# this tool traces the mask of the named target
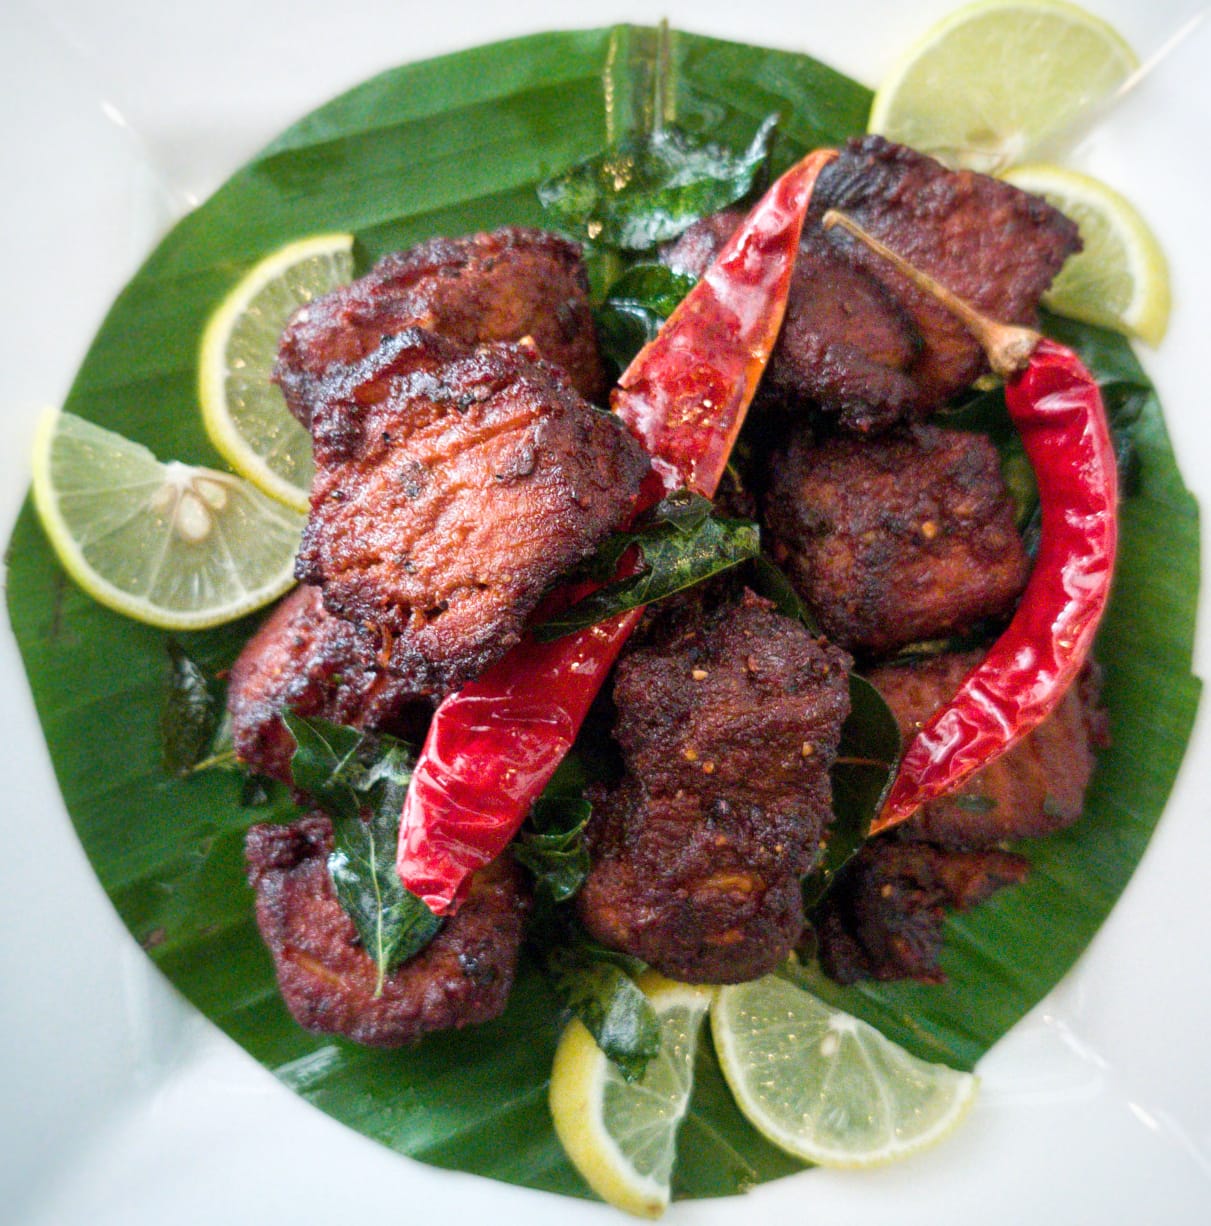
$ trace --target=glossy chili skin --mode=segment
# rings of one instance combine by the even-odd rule
[[[950,703],[935,714],[908,745],[872,834],[899,824],[924,804],[953,789],[1038,726],[1057,705],[1082,668],[1109,597],[1117,544],[1117,472],[1113,445],[1098,385],[1075,353],[1047,339],[1040,339],[1022,372],[1007,382],[1005,394],[1009,415],[1019,430],[1036,477],[1042,518],[1039,553],[1015,617],[981,664],[969,674]]]
[[[504,850],[574,741],[588,709],[625,642],[643,614],[640,609],[547,644],[527,638],[490,669],[439,706],[421,752],[402,813],[396,868],[404,885],[440,915],[456,906],[472,875]],[[652,342],[637,355],[612,396],[612,405],[652,455],[655,474],[635,510],[637,514],[666,493],[683,486],[712,497],[780,329],[801,229],[817,174],[836,154],[826,150],[810,154],[774,184]]]

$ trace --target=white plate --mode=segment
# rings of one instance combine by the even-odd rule
[[[147,0],[7,0],[0,22],[4,325],[0,332],[0,523],[6,536],[28,484],[28,452],[35,410],[62,397],[105,307],[163,230],[292,119],[387,65],[531,30],[663,17],[688,29],[809,51],[870,82],[950,1],[846,0],[841,4],[611,3],[583,9],[537,0],[414,6],[400,3],[226,0],[170,5]],[[619,1221],[610,1210],[424,1168],[362,1138],[294,1097],[174,994],[124,931],[91,873],[62,808],[10,631],[0,634],[3,729],[0,744],[6,835],[0,869],[0,1217],[24,1224],[313,1223],[424,1214],[538,1223]],[[901,1167],[873,1174],[806,1173],[736,1199],[673,1206],[672,1223],[734,1223],[759,1215],[837,1223],[934,1223],[941,1217],[982,1222],[1204,1223],[1211,1200],[1211,983],[1205,947],[1211,839],[1211,725],[1202,718],[1171,805],[1134,881],[1074,973],[983,1061],[984,1093],[967,1126],[947,1145]],[[1211,21],[1190,31],[1078,152],[1076,161],[1121,187],[1155,225],[1173,261],[1176,315],[1163,350],[1142,355],[1159,386],[1186,479],[1206,506],[1211,495],[1211,430],[1206,411],[1211,245],[1207,240],[1207,133],[1211,126]],[[1207,7],[1193,0],[1096,0],[1146,57]],[[1202,609],[1198,666],[1206,673],[1208,612]]]

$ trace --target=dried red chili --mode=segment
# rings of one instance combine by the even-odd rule
[[[637,610],[547,644],[526,639],[487,672],[442,703],[433,719],[403,809],[396,866],[403,884],[441,915],[452,907],[464,891],[471,875],[502,852],[572,744],[585,714],[641,613]],[[634,360],[612,396],[613,407],[648,449],[657,475],[640,510],[681,485],[710,497],[714,493],[781,324],[801,229],[817,174],[836,154],[827,150],[808,155],[773,185],[656,337]]]
[[[1041,515],[1040,544],[1034,567],[1014,618],[982,662],[965,679],[951,701],[932,717],[907,746],[872,833],[897,825],[930,800],[951,791],[1030,732],[1052,712],[1082,668],[1108,600],[1117,545],[1117,474],[1115,452],[1097,382],[1074,352],[1030,330],[994,323],[900,258],[843,215],[829,213],[824,225],[838,224],[893,262],[898,270],[951,309],[984,347],[994,370],[1006,378],[1005,397],[1010,418],[1018,428],[1038,486]]]

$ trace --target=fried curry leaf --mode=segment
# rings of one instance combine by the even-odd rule
[[[629,1082],[641,1079],[648,1062],[660,1051],[660,1026],[652,1006],[633,978],[641,966],[638,962],[599,947],[582,937],[550,948],[546,964],[552,981],[561,998],[587,1028],[605,1055],[612,1060]]]
[[[174,639],[166,642],[168,660],[163,697],[160,712],[160,727],[164,768],[168,774],[184,778],[212,755],[212,744],[222,708],[222,702],[216,688],[203,670]]]
[[[635,575],[609,583],[535,628],[534,635],[540,641],[551,641],[622,613],[668,597],[761,554],[758,525],[746,520],[721,519],[712,515],[710,501],[683,489],[667,496],[630,530],[610,537],[593,558],[590,569],[595,578],[613,574],[621,558],[632,546],[641,550],[641,566]]]
[[[532,807],[529,820],[511,847],[514,857],[534,875],[536,888],[543,892],[555,903],[565,902],[578,892],[589,870],[590,862],[584,834],[592,809],[590,802],[582,797],[565,795],[543,795]]]
[[[639,350],[654,339],[661,326],[682,299],[696,283],[695,278],[658,263],[642,262],[630,266],[611,286],[605,299],[593,314],[603,351],[621,370],[626,368]]]
[[[765,164],[778,116],[770,115],[761,124],[747,148],[739,154],[671,125],[660,127],[648,134],[625,136],[602,153],[586,159],[540,183],[537,195],[551,222],[580,239],[625,250],[648,251],[661,242],[676,237],[698,219],[746,197]]]
[[[839,871],[866,841],[872,821],[890,784],[901,749],[900,735],[895,718],[877,689],[862,677],[851,671],[849,681],[851,710],[843,726],[837,758],[831,774],[834,816],[821,860],[805,880],[803,887],[805,908],[810,909],[824,897]]]
[[[385,975],[425,947],[441,928],[442,922],[422,901],[403,887],[395,870],[395,853],[401,811],[416,757],[410,746],[389,736],[371,737],[356,729],[283,711],[283,717],[297,745],[290,767],[297,786],[310,794],[333,820],[334,846],[327,865],[338,901],[352,920],[365,950],[375,962],[377,973],[376,994],[381,993]]]

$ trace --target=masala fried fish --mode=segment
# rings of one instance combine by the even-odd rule
[[[629,518],[650,461],[619,419],[586,403],[567,383],[564,376],[525,347],[501,344],[472,347],[417,329],[410,329],[388,340],[360,363],[329,373],[312,417],[316,473],[296,573],[303,582],[320,585],[328,610],[374,631],[388,666],[426,692],[443,692],[467,682],[514,645],[543,593]]]
[[[397,1047],[413,1042],[430,1032],[488,1021],[502,1013],[511,990],[529,901],[519,867],[506,855],[476,874],[467,899],[425,948],[386,976],[379,993],[375,963],[360,944],[353,922],[338,903],[325,862],[333,844],[330,819],[314,814],[289,825],[261,824],[250,828],[245,847],[249,881],[255,891],[258,928],[272,956],[282,997],[294,1018],[308,1030],[338,1034],[370,1046]]]
[[[849,704],[846,654],[815,639],[799,623],[777,613],[768,602],[747,593],[741,602],[694,614],[682,603],[640,647],[622,658],[615,675],[616,730],[628,773],[617,789],[596,795],[589,833],[592,867],[578,898],[579,915],[592,935],[607,945],[639,957],[665,974],[687,982],[736,982],[756,977],[778,966],[798,940],[804,923],[800,878],[814,864],[831,811],[830,771]]]
[[[997,180],[969,171],[951,171],[927,156],[876,136],[852,139],[818,179],[792,280],[784,325],[762,388],[766,398],[794,403],[808,401],[859,433],[882,430],[906,417],[922,417],[988,369],[980,347],[950,313],[895,272],[885,260],[839,230],[825,231],[821,222],[828,209],[840,209],[903,256],[993,318],[1019,324],[1033,324],[1039,298],[1080,243],[1076,226],[1043,200]],[[734,209],[696,223],[661,258],[674,268],[699,277],[740,222],[743,213]]]
[[[367,275],[297,310],[283,332],[275,375],[293,415],[309,426],[313,403],[329,368],[359,361],[388,338],[416,325],[467,344],[530,338],[547,360],[562,368],[582,396],[599,402],[605,394],[605,379],[588,302],[588,282],[579,247],[549,232],[522,227],[508,227],[458,238],[434,238],[381,259]]]
[[[356,624],[334,616],[325,609],[319,588],[303,585],[286,597],[247,643],[231,669],[226,700],[233,742],[239,762],[264,775],[292,785],[291,760],[296,745],[282,718],[283,709],[371,731],[387,731],[418,744],[433,706],[407,679],[381,666],[374,636]]]
[[[882,655],[910,643],[964,633],[980,620],[1007,615],[1026,585],[1030,564],[1014,522],[1014,504],[1002,476],[997,450],[986,436],[920,424],[873,438],[840,435],[815,444],[809,432],[801,430],[771,465],[773,475],[765,501],[765,521],[772,534],[771,549],[830,638],[850,650]]]

